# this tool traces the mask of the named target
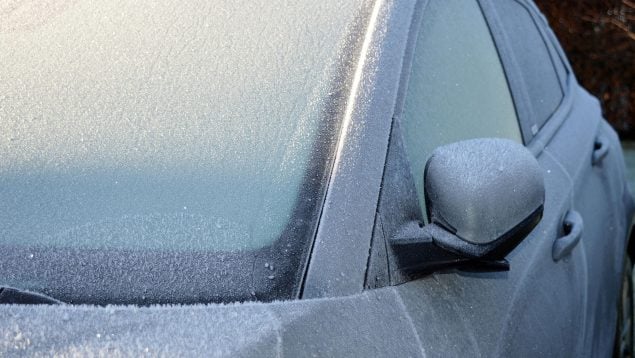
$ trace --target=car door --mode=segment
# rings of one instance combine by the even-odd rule
[[[581,223],[574,211],[573,184],[569,173],[553,154],[532,144],[541,129],[538,122],[545,123],[558,112],[566,101],[558,73],[550,62],[552,54],[537,26],[528,27],[524,45],[527,52],[518,53],[501,19],[511,10],[501,8],[498,1],[432,0],[420,3],[411,31],[410,50],[405,60],[401,101],[395,111],[366,282],[367,288],[395,285],[411,318],[426,352],[432,355],[457,355],[510,356],[537,354],[553,356],[576,355],[583,351],[587,277],[586,257],[579,244]],[[405,223],[417,220],[424,226],[426,219],[423,192],[423,170],[431,151],[444,144],[475,137],[504,137],[523,143],[531,149],[543,169],[546,192],[543,220],[508,257],[511,264],[509,272],[439,272],[423,277],[402,274],[386,240],[395,235]],[[542,69],[550,78],[528,81],[523,70],[526,53],[533,53],[546,66]],[[536,101],[544,107],[537,108],[530,95],[534,90],[546,95]],[[559,254],[554,257],[555,242],[561,243]],[[513,11],[525,10],[525,4],[509,0],[520,7]]]
[[[580,246],[585,258],[588,275],[586,314],[587,319],[584,331],[585,352],[593,356],[604,354],[613,348],[619,289],[627,236],[631,224],[630,211],[631,194],[626,184],[623,158],[618,137],[615,132],[603,118],[599,101],[578,84],[555,37],[548,27],[545,18],[536,14],[537,24],[545,34],[545,38],[555,53],[554,64],[563,77],[563,87],[567,93],[566,101],[562,107],[534,138],[537,147],[545,143],[544,150],[558,160],[571,178],[573,185],[572,208],[578,212],[584,223],[584,230]],[[526,11],[536,13],[537,9],[528,4]]]

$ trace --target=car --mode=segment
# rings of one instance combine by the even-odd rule
[[[424,356],[628,356],[633,353],[633,206],[618,135],[603,118],[599,101],[581,87],[547,22],[531,0],[323,1],[240,1],[229,2],[52,1],[42,8],[34,0],[0,6],[0,253],[0,356],[8,356]]]

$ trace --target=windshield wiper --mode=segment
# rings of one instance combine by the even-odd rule
[[[43,294],[19,289],[11,287],[0,286],[0,304],[60,304],[64,302],[55,299],[49,296]]]

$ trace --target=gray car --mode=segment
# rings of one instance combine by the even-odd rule
[[[449,356],[630,356],[633,352],[633,292],[630,235],[634,210],[618,136],[602,117],[600,103],[580,86],[547,22],[530,0],[225,1],[55,1],[0,4],[0,304],[0,356]]]

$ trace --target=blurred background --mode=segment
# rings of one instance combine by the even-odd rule
[[[605,116],[617,131],[622,139],[635,139],[635,0],[534,0],[547,17],[552,28],[558,37],[568,56],[579,82],[602,101]]]
[[[578,80],[584,87],[601,100],[605,118],[609,121],[619,134],[622,141],[631,184],[631,188],[635,189],[635,0],[534,0],[545,15],[567,54]]]

